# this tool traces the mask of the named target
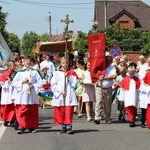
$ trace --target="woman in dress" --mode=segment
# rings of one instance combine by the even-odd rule
[[[82,81],[83,80],[84,87],[82,97],[82,101],[85,102],[86,110],[87,121],[90,122],[91,120],[91,115],[93,108],[93,101],[95,101],[95,87],[93,83],[92,85],[92,81],[90,75],[90,62],[87,62],[87,66],[86,64],[87,70],[86,69],[83,73]]]

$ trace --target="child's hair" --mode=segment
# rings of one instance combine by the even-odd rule
[[[76,65],[75,62],[76,61],[70,60],[69,62],[68,69],[72,69],[71,68]]]
[[[83,59],[79,59],[78,62],[79,65],[80,63],[83,67],[85,64],[85,63]]]
[[[14,61],[12,60],[8,60],[6,64],[7,68],[9,68],[10,67],[13,62],[14,64]]]
[[[36,63],[36,61],[34,57],[30,57],[31,62],[34,64]]]
[[[74,60],[74,54],[73,53],[69,53],[69,60]]]
[[[24,60],[31,60],[31,57],[30,56],[26,56],[25,55]]]
[[[19,57],[15,58],[15,62],[20,61],[22,62],[22,58],[21,57],[17,58]]]
[[[119,66],[118,68],[119,72],[122,71],[126,72],[127,68],[125,67],[123,67]]]
[[[134,71],[136,70],[134,66],[129,66],[128,69],[129,72]]]
[[[128,66],[128,71],[130,67],[131,68],[132,68],[136,70],[137,64],[133,62],[131,62]]]

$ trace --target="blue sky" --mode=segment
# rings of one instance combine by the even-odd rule
[[[2,6],[2,11],[4,12],[8,12],[9,14],[7,18],[7,30],[16,34],[21,38],[26,31],[34,31],[38,34],[47,33],[49,32],[49,23],[48,19],[49,15],[49,12],[51,12],[51,24],[52,34],[59,34],[63,32],[64,30],[65,24],[60,22],[61,19],[65,19],[66,15],[69,14],[70,19],[75,21],[74,22],[74,23],[69,24],[69,30],[73,30],[75,33],[77,30],[81,30],[84,32],[88,32],[89,29],[91,29],[93,23],[92,21],[94,17],[94,0],[63,0],[11,0],[0,0],[0,6]],[[150,0],[141,0],[146,3],[150,5]],[[38,2],[36,3],[33,2]]]

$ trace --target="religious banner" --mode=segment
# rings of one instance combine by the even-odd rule
[[[92,81],[92,83],[93,83],[97,82],[100,76],[105,74],[106,67],[105,62],[105,34],[103,33],[99,34],[96,34],[88,35],[88,43],[89,47],[90,63],[90,73]]]

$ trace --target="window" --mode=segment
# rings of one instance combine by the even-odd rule
[[[129,21],[119,21],[119,24],[120,28],[129,28]]]

